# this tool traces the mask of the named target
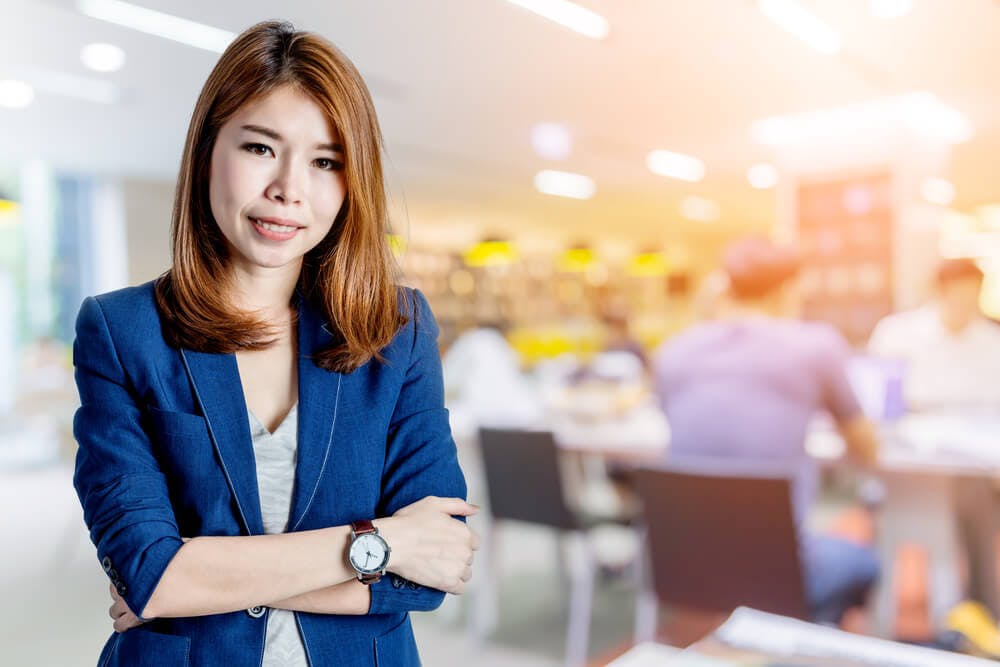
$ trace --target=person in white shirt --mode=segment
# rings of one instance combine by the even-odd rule
[[[934,412],[969,416],[1000,414],[1000,326],[982,315],[979,301],[984,274],[972,259],[950,259],[942,262],[936,272],[934,297],[921,308],[887,316],[876,326],[869,340],[869,350],[873,355],[899,360],[904,364],[903,391],[907,410],[913,412]],[[985,605],[995,616],[1000,614],[995,558],[983,559],[980,554],[994,554],[996,517],[1000,499],[989,480],[968,478],[955,487],[954,499],[961,536],[968,558],[968,597]],[[995,630],[979,640],[978,644],[991,646],[991,653],[1000,650],[1000,637]]]
[[[904,363],[904,397],[908,410],[919,411],[979,412],[1000,410],[1000,384],[996,380],[1000,375],[1000,326],[984,317],[979,306],[979,297],[984,274],[971,259],[950,259],[941,263],[936,274],[935,297],[927,304],[914,310],[891,315],[879,322],[869,340],[869,351],[876,356],[897,359]]]

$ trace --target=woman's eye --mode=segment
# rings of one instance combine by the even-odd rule
[[[338,170],[343,169],[343,163],[327,158],[320,158],[315,161],[315,165],[322,170]]]
[[[268,155],[271,151],[270,147],[262,144],[256,143],[248,143],[243,146],[243,149],[255,155],[262,156]]]

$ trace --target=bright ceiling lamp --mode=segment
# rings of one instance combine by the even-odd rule
[[[778,183],[779,177],[778,171],[773,165],[765,163],[759,163],[750,167],[747,172],[747,179],[751,186],[756,189],[767,189],[775,187]]]
[[[926,92],[916,92],[898,96],[888,97],[845,106],[760,120],[751,125],[751,136],[759,143],[772,147],[798,145],[812,141],[838,140],[845,135],[884,137],[901,129],[911,130],[922,138],[948,143],[960,143],[972,137],[972,125],[961,112],[945,104],[933,94]]]
[[[758,5],[762,13],[770,20],[818,52],[832,56],[841,50],[841,40],[836,31],[793,0],[758,0]]]
[[[507,0],[512,4],[516,5],[587,37],[595,39],[605,39],[609,33],[609,23],[602,15],[568,0]]]
[[[532,128],[531,139],[532,146],[537,154],[541,157],[552,160],[564,160],[570,156],[572,149],[572,138],[569,130],[564,124],[547,122],[537,124]]]
[[[126,57],[124,50],[115,45],[106,43],[93,43],[82,47],[80,55],[82,63],[88,68],[94,71],[105,73],[118,71],[124,66]]]
[[[118,0],[77,0],[77,6],[80,12],[90,17],[209,51],[221,53],[235,37],[235,33],[129,3]]]
[[[719,205],[713,201],[702,197],[694,196],[688,196],[681,201],[680,208],[680,212],[682,216],[690,220],[701,222],[713,222],[719,219],[721,214]]]
[[[24,108],[31,104],[34,98],[34,90],[28,83],[18,80],[6,79],[8,80],[0,80],[0,107],[15,109],[19,109]]]
[[[596,189],[593,180],[586,176],[575,173],[551,170],[544,170],[537,173],[534,179],[534,185],[538,191],[545,194],[583,200],[592,198],[595,193]]]
[[[869,0],[869,13],[876,18],[885,19],[891,19],[900,18],[909,13],[912,9],[913,4],[912,0]]]
[[[705,176],[705,166],[702,161],[692,156],[665,150],[654,150],[647,155],[647,167],[655,174],[689,182],[698,182]]]
[[[950,182],[941,178],[928,178],[921,182],[920,187],[921,196],[930,203],[942,206],[950,205],[953,201],[956,193],[955,186]]]

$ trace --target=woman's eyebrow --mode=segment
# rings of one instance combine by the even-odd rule
[[[276,141],[285,141],[281,134],[274,130],[263,126],[248,124],[240,127],[244,130],[261,134]],[[319,150],[325,150],[333,152],[344,153],[342,145],[338,143],[320,143],[315,147]]]

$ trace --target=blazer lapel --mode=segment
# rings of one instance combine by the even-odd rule
[[[209,431],[230,487],[235,497],[243,528],[250,535],[263,534],[256,468],[246,404],[235,355],[206,353],[181,349],[181,356],[190,377],[197,400],[208,423]]]
[[[312,361],[312,355],[333,342],[333,336],[319,310],[300,297],[298,328],[298,389],[299,393],[298,428],[298,449],[294,491],[287,531],[291,532],[298,529],[312,502],[320,483],[324,471],[329,464],[340,394],[344,376],[339,373],[320,368]]]

